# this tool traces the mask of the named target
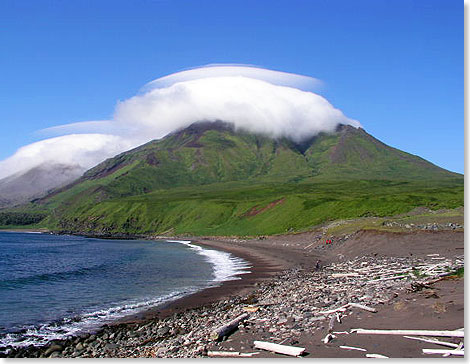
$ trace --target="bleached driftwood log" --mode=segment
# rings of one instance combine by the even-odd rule
[[[347,346],[341,345],[343,346],[339,346],[340,348],[350,350],[366,351],[367,351],[366,349],[355,347]]]
[[[422,349],[424,355],[425,354],[447,354],[460,356],[464,356],[464,350],[455,350],[437,349]]]
[[[358,277],[359,275],[359,273],[355,272],[352,272],[348,273],[335,273],[331,274],[331,277],[334,278],[353,277]]]
[[[322,315],[329,314],[338,312],[342,312],[346,311],[349,304],[347,304],[338,308],[330,310],[324,311],[320,311],[319,314],[324,314]]]
[[[353,303],[349,303],[349,307],[352,307],[362,309],[367,311],[376,313],[378,311],[374,308],[372,308],[361,304]]]
[[[352,329],[351,332],[353,333],[371,335],[418,335],[422,336],[455,337],[464,337],[464,330],[384,330],[362,329]]]
[[[446,346],[454,348],[456,348],[460,345],[452,343],[441,341],[433,339],[429,339],[416,337],[410,336],[403,336],[406,338],[416,340],[439,345]]]
[[[246,313],[239,316],[233,320],[226,324],[214,330],[211,334],[211,339],[214,340],[219,340],[233,332],[239,326],[240,322],[248,318],[250,314]]]
[[[457,348],[456,348],[453,350],[460,351],[458,350],[463,350],[464,344],[464,342],[462,341],[458,344]],[[443,357],[448,357],[452,354],[450,353],[447,353],[443,354]]]
[[[322,339],[323,343],[327,344],[328,343],[337,336],[330,334],[332,333],[328,333],[325,337],[326,338]]]
[[[348,303],[344,305],[335,309],[333,309],[325,311],[321,311],[318,313],[326,315],[334,313],[343,312],[345,312],[347,309],[352,307],[362,309],[371,312],[376,312],[378,311],[374,308],[369,307],[361,304],[355,303]]]
[[[396,276],[388,277],[377,279],[371,280],[366,282],[366,284],[370,284],[383,281],[391,280],[402,279],[408,277],[404,275],[399,275],[401,276]]]
[[[254,344],[255,348],[261,349],[277,353],[293,356],[299,356],[305,352],[305,348],[299,347],[290,346],[278,344],[262,341],[254,341]]]
[[[369,358],[390,358],[386,356],[381,354],[366,354],[366,357]]]

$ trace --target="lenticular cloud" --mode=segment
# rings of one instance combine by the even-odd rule
[[[340,123],[358,126],[358,123],[344,116],[340,110],[336,109],[324,98],[315,93],[302,91],[296,88],[276,85],[264,81],[243,76],[219,76],[178,82],[166,87],[152,89],[142,95],[138,95],[118,104],[114,119],[119,123],[131,125],[145,131],[157,139],[176,129],[182,128],[200,120],[214,121],[221,120],[232,123],[238,128],[253,132],[266,134],[273,137],[288,137],[296,141],[308,138],[322,131],[331,131]]]
[[[311,91],[320,85],[320,81],[310,77],[252,67],[235,65],[216,65],[184,71],[160,78],[147,84],[138,95],[118,103],[112,120],[97,122],[87,122],[62,125],[47,129],[42,132],[65,133],[61,136],[43,140],[21,148],[11,157],[0,162],[0,178],[46,163],[57,163],[78,165],[86,169],[116,154],[151,140],[160,138],[171,132],[185,127],[197,121],[214,121],[221,120],[232,123],[239,129],[268,135],[275,138],[287,137],[295,141],[301,141],[322,132],[333,131],[338,124],[348,124],[356,127],[360,126],[359,122],[348,118],[339,110],[335,108],[323,97]],[[104,134],[96,133],[97,128],[102,128]]]
[[[321,81],[312,77],[290,73],[260,68],[252,66],[232,64],[218,64],[195,68],[175,73],[165,76],[150,82],[143,87],[141,92],[144,93],[152,89],[168,87],[176,83],[181,82],[199,79],[218,77],[235,77],[240,76],[253,79],[261,80],[276,85],[292,87],[307,91],[311,91],[322,85]]]

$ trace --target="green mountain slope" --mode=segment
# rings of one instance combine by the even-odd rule
[[[74,232],[108,234],[123,233],[153,233],[231,235],[245,235],[268,234],[305,229],[325,221],[341,218],[371,215],[383,216],[407,211],[417,206],[426,206],[431,208],[456,207],[463,204],[463,176],[442,169],[420,158],[387,146],[360,129],[342,125],[335,133],[319,135],[299,145],[285,139],[274,140],[268,137],[234,130],[229,124],[218,123],[200,123],[107,160],[85,173],[83,177],[72,184],[34,202],[34,206],[39,206],[50,214],[44,223],[55,229]]]
[[[407,180],[439,179],[460,176],[440,168],[421,158],[388,146],[370,135],[362,129],[358,129],[348,126],[341,126],[338,132],[331,134],[323,134],[315,140],[305,154],[309,164],[313,167],[317,174],[327,178],[333,177],[350,179],[355,178],[398,179]]]

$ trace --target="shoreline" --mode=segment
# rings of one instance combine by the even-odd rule
[[[265,239],[249,239],[186,237],[178,240],[191,240],[192,244],[228,252],[251,263],[250,273],[240,275],[240,279],[222,282],[219,286],[207,288],[134,315],[127,316],[101,328],[93,335],[86,334],[68,341],[53,341],[49,346],[11,353],[11,356],[26,357],[206,357],[208,350],[221,350],[254,351],[247,342],[273,337],[279,328],[292,327],[292,332],[297,332],[298,323],[276,324],[280,312],[267,316],[275,321],[269,325],[271,331],[263,334],[250,333],[250,325],[236,333],[227,342],[211,343],[203,338],[196,340],[201,334],[194,327],[198,322],[205,331],[234,316],[244,306],[253,304],[263,312],[271,310],[257,301],[270,294],[272,287],[288,284],[287,289],[301,277],[313,275],[315,263],[320,259],[325,269],[363,256],[375,263],[381,257],[393,260],[433,259],[426,256],[439,253],[442,259],[452,259],[464,252],[463,232],[390,233],[363,231],[353,235],[336,240],[334,245],[323,245],[321,236],[314,232],[292,235],[269,237]],[[434,324],[452,327],[448,322],[453,322],[455,327],[463,327],[463,309],[458,306],[440,314],[432,313],[423,322],[415,313],[409,317],[407,311],[397,312],[396,307],[404,302],[412,307],[417,298],[396,298],[394,291],[386,287],[384,291],[392,297],[379,304],[388,316],[366,316],[361,318],[358,313],[347,317],[343,326],[348,329],[352,327],[373,327],[377,325],[387,328],[387,317],[397,326],[414,323],[421,328]],[[302,332],[298,340],[307,347],[316,349],[307,357],[356,357],[357,352],[337,349],[319,344],[324,335],[324,324],[315,322],[318,328],[307,337]],[[408,349],[406,356],[417,357],[416,342],[398,344]],[[453,285],[451,290],[463,291],[463,280],[445,283]],[[327,298],[319,306],[329,307],[339,304]],[[463,294],[458,293],[452,300],[463,304]],[[419,302],[439,304],[427,298],[419,297]],[[257,357],[279,357],[274,354],[262,352]],[[358,345],[366,345],[373,339],[357,340]],[[393,352],[394,357],[402,357],[398,349]],[[285,300],[291,299],[295,292],[288,293]],[[440,291],[439,297],[446,292]],[[56,351],[51,351],[56,344]],[[380,341],[374,345],[382,345]],[[295,340],[289,344],[295,345]],[[172,239],[167,237],[158,239]]]
[[[102,322],[98,327],[74,334],[73,338],[100,333],[106,327],[120,327],[124,325],[131,325],[144,323],[158,319],[163,319],[178,313],[208,305],[243,294],[253,288],[257,284],[273,277],[287,268],[287,262],[277,258],[278,265],[275,265],[251,253],[250,249],[232,247],[226,243],[201,239],[189,238],[159,237],[129,236],[125,239],[121,237],[108,237],[88,236],[80,234],[69,234],[88,238],[130,240],[188,240],[194,245],[226,252],[247,262],[250,266],[245,273],[236,274],[233,278],[185,295],[181,297],[164,302],[135,313],[125,315],[108,322]],[[30,345],[39,349],[48,347],[55,342],[61,342],[66,339],[53,339],[42,345]],[[7,232],[38,233],[45,234],[53,233],[48,231],[3,230]],[[24,348],[23,345],[17,348]]]
[[[117,320],[108,326],[127,324],[140,323],[155,319],[163,319],[177,313],[211,304],[219,301],[232,298],[235,296],[242,295],[253,289],[257,284],[273,278],[288,269],[291,268],[292,264],[282,259],[273,257],[275,262],[269,262],[266,257],[262,257],[250,249],[245,247],[241,247],[231,246],[224,242],[215,240],[211,240],[187,238],[192,244],[222,251],[229,253],[246,261],[250,264],[249,272],[236,275],[236,279],[229,280],[221,282],[219,285],[205,288],[201,290],[167,302],[157,306],[135,314],[129,315]]]

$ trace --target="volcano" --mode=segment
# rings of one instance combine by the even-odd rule
[[[386,145],[369,134],[364,129],[340,124],[333,133],[321,133],[298,144],[286,138],[273,138],[236,129],[232,124],[221,121],[213,122],[199,122],[111,158],[89,170],[73,182],[33,201],[34,207],[48,211],[47,223],[56,230],[106,235],[116,233],[159,233],[163,232],[205,234],[273,233],[302,229],[320,222],[345,217],[383,215],[406,212],[419,205],[434,208],[459,206],[463,197],[463,176],[438,167],[421,158]]]

